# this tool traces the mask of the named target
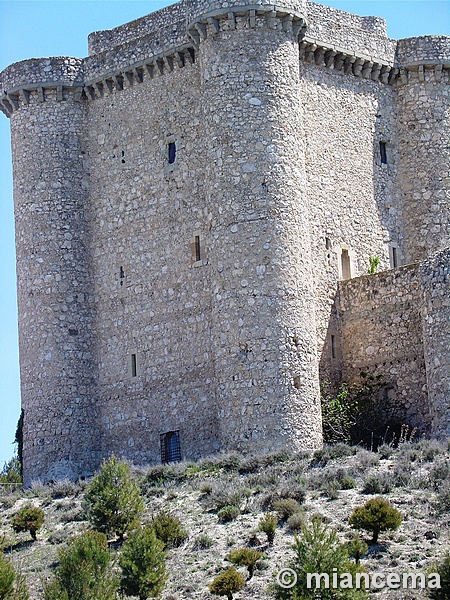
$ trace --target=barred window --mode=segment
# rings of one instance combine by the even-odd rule
[[[161,459],[162,463],[179,462],[181,461],[181,450],[180,445],[179,430],[166,432],[160,435],[161,451]]]

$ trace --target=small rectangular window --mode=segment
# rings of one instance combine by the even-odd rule
[[[381,163],[383,164],[387,164],[387,157],[386,146],[386,142],[380,141],[379,144],[380,151],[380,155]]]
[[[136,377],[137,375],[137,358],[135,353],[132,353],[131,356],[131,377]]]
[[[179,430],[166,432],[160,435],[161,453],[161,463],[180,462],[181,460],[181,454],[180,441]]]
[[[194,244],[195,246],[194,251],[195,249],[195,261],[200,261],[201,259],[201,255],[200,236],[198,235],[196,235]]]
[[[176,156],[176,146],[175,142],[169,142],[168,147],[168,162],[169,164],[173,164],[175,162]]]
[[[342,280],[346,280],[351,278],[351,266],[349,253],[347,249],[342,249],[341,256],[341,264]]]

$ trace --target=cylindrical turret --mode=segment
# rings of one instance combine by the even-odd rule
[[[55,58],[24,61],[10,66],[0,76],[3,110],[11,117],[18,286],[19,332],[22,401],[24,412],[24,482],[28,485],[34,479],[50,480],[66,477],[74,478],[91,473],[100,458],[96,432],[97,422],[93,384],[95,376],[93,346],[92,278],[90,270],[86,213],[87,175],[83,167],[83,141],[85,129],[85,106],[81,96],[81,60],[67,58]]]
[[[449,83],[450,37],[427,36],[400,40],[397,49],[397,59],[400,70],[398,85],[399,150],[400,156],[400,180],[404,229],[404,248],[406,263],[421,260],[450,245],[450,88]]]
[[[298,36],[304,25],[304,4],[289,1],[285,7],[268,2],[244,6],[242,2],[223,1],[192,2],[188,12],[188,29],[198,48],[196,61],[200,63],[204,122],[202,146],[205,150],[207,204],[212,215],[208,247],[212,283],[213,341],[218,388],[217,399],[223,449],[255,452],[289,448],[315,448],[321,445],[321,423],[315,333],[314,301],[311,272],[309,229],[304,166],[304,145],[299,74]]]

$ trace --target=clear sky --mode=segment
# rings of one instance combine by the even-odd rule
[[[0,1],[0,71],[13,62],[34,57],[59,56],[71,56],[82,57],[87,55],[87,37],[90,32],[114,27],[142,16],[172,3],[164,0],[118,1],[66,1],[60,0],[46,1],[32,0],[24,1]],[[8,119],[0,113],[0,357],[0,466],[13,455],[14,448],[12,444],[20,407],[17,337],[17,324],[12,183],[9,126]],[[450,0],[329,0],[321,3],[343,10],[364,16],[373,15],[386,18],[389,37],[396,38],[435,34],[450,35]]]

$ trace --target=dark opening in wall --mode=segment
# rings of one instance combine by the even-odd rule
[[[125,277],[124,269],[121,265],[119,269],[119,274],[120,286],[123,286],[124,281]]]
[[[137,357],[135,353],[132,353],[131,356],[131,377],[137,377]]]
[[[169,164],[173,164],[175,162],[176,156],[176,146],[175,142],[169,142],[168,147],[168,162]]]
[[[325,245],[327,250],[331,249],[331,239],[328,237],[326,237],[325,240]]]
[[[383,164],[387,164],[387,157],[386,146],[386,142],[380,141],[379,144],[380,151],[380,155],[381,163]]]
[[[341,258],[342,279],[344,280],[352,278],[351,277],[351,273],[350,260],[349,253],[347,249],[342,249]]]
[[[125,158],[124,160],[125,153],[122,149],[121,155],[122,157],[121,162],[124,163],[125,163]]]
[[[201,259],[201,253],[200,236],[198,235],[195,236],[194,247],[195,257],[195,261],[200,261]]]
[[[331,356],[334,360],[336,357],[336,344],[335,335],[331,335]]]
[[[166,432],[160,435],[161,453],[161,463],[180,462],[181,460],[181,452],[180,443],[179,430]]]
[[[398,265],[398,255],[397,248],[393,246],[391,248],[391,264],[392,268],[396,268]]]

